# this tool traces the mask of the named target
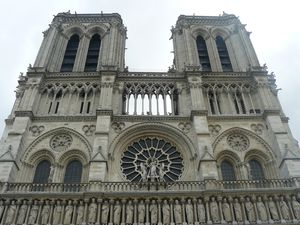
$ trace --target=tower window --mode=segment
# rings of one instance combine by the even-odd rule
[[[69,39],[67,46],[64,57],[63,62],[61,68],[61,72],[72,72],[75,61],[78,48],[79,42],[79,36],[75,34]]]
[[[208,53],[206,43],[202,36],[198,36],[196,42],[197,46],[197,50],[200,63],[203,71],[211,71],[211,67]]]
[[[250,171],[251,177],[253,180],[261,180],[265,178],[262,166],[261,165],[257,160],[250,160],[249,163],[250,167]]]
[[[227,181],[231,181],[236,180],[235,172],[233,166],[229,161],[226,160],[221,163],[221,171],[223,180]]]
[[[95,34],[91,39],[89,45],[86,61],[85,66],[85,71],[96,71],[98,63],[99,54],[101,42],[100,36],[97,34]]]
[[[216,42],[217,48],[220,59],[221,64],[223,71],[232,71],[232,67],[230,59],[226,45],[222,37],[218,36],[217,35]]]
[[[79,183],[81,182],[82,170],[82,163],[78,160],[72,160],[67,166],[64,179],[64,183]]]
[[[34,176],[33,183],[48,183],[48,180],[50,172],[50,167],[51,165],[49,161],[48,160],[44,160],[40,162],[36,168],[35,174]]]

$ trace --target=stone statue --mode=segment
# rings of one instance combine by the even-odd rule
[[[188,224],[192,224],[194,223],[193,206],[190,198],[189,200],[188,198],[187,203],[185,209],[186,210],[186,214],[187,222]]]
[[[55,168],[55,167],[56,166],[52,165],[51,164],[50,169],[48,180],[48,183],[52,183],[53,181],[54,174]]]
[[[118,225],[119,223],[120,225],[121,220],[120,222],[121,218],[121,206],[119,201],[117,200],[115,203],[113,210],[114,211],[113,214],[113,223]]]
[[[26,205],[26,201],[23,201],[23,203],[20,208],[19,211],[16,224],[23,224],[26,216],[28,206]]]
[[[77,213],[76,224],[78,225],[83,223],[84,211],[84,206],[82,200],[81,202],[80,200],[79,205],[77,208]]]
[[[68,204],[65,208],[64,217],[64,223],[62,224],[67,224],[65,225],[71,224],[73,211],[72,201],[70,200],[69,199]]]
[[[140,224],[144,223],[145,215],[145,205],[143,200],[141,200],[138,204],[138,223]]]
[[[175,200],[174,208],[174,212],[175,224],[182,224],[182,210],[181,205],[180,205],[178,200]]]
[[[257,200],[257,206],[258,216],[260,220],[264,222],[268,220],[266,208],[263,202],[262,201],[261,197],[259,196]]]
[[[134,207],[131,200],[129,200],[126,206],[126,224],[131,224],[133,223],[133,219]]]
[[[9,206],[7,211],[5,223],[8,224],[13,224],[15,215],[16,214],[16,210],[17,208],[14,201],[12,201],[10,206]]]
[[[202,199],[198,199],[197,208],[199,209],[197,210],[199,223],[204,223],[206,222],[206,218],[205,207],[203,203],[202,204]]]
[[[248,217],[248,221],[251,222],[255,222],[256,220],[256,218],[253,204],[251,203],[253,202],[251,202],[249,197],[246,197],[245,208],[246,208],[246,212]]]
[[[107,224],[108,222],[109,206],[109,204],[107,200],[105,200],[102,205],[102,209],[100,210],[102,210],[101,215],[101,224]]]
[[[230,207],[229,203],[227,202],[227,198],[224,198],[223,205],[222,204],[222,209],[225,221],[229,223],[232,222],[231,208]]]
[[[156,171],[157,167],[155,162],[153,160],[150,165],[150,176],[151,182],[153,182],[156,180],[154,179],[158,177],[158,176]]]
[[[165,166],[163,162],[159,168],[159,179],[162,183],[164,180],[164,173],[165,175],[164,168]]]
[[[274,222],[275,221],[279,221],[279,217],[276,205],[272,198],[273,197],[269,197],[268,207],[269,207],[270,214]]]
[[[50,207],[48,199],[43,207],[41,214],[41,224],[43,225],[48,224],[49,217],[50,213]]]
[[[60,220],[61,222],[62,211],[62,207],[59,200],[58,202],[57,200],[57,203],[54,209],[53,216],[53,225],[57,225],[61,223]]]
[[[284,197],[282,196],[281,195],[279,204],[282,216],[283,219],[287,221],[290,220],[290,216],[289,209],[285,201],[284,202]]]
[[[219,223],[220,221],[219,214],[219,210],[217,202],[216,203],[215,197],[213,197],[211,198],[210,207],[211,218],[214,224],[215,223]]]
[[[155,200],[152,200],[152,201],[150,205],[149,212],[150,210],[150,220],[151,222],[149,223],[153,224],[157,224],[158,220],[158,208],[156,203]]]
[[[242,209],[240,204],[237,198],[234,200],[233,206],[235,214],[236,220],[238,222],[242,222],[243,220],[242,213]]]
[[[141,172],[142,182],[146,182],[147,180],[147,171],[144,163],[140,163]]]
[[[162,207],[163,219],[163,224],[165,225],[170,224],[170,205],[169,205],[167,200],[164,200],[163,203]]]
[[[296,219],[299,220],[300,220],[300,203],[297,201],[295,196],[292,196],[292,206],[294,213]]]
[[[89,206],[88,211],[88,223],[92,224],[96,222],[97,209],[97,205],[94,198],[92,198],[92,201]]]
[[[36,223],[36,220],[38,215],[39,207],[35,201],[34,204],[31,209],[30,212],[28,219],[28,220],[27,224],[32,225]]]

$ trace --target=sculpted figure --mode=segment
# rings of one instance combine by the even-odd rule
[[[219,210],[217,202],[216,203],[215,197],[212,197],[211,200],[210,206],[211,218],[214,223],[219,223],[220,220],[219,215]]]
[[[156,163],[153,161],[150,165],[150,176],[151,182],[153,182],[156,180],[154,179],[158,177],[156,170],[157,166],[156,168]]]
[[[164,167],[165,167],[163,162],[159,168],[159,179],[162,183],[164,181],[163,176],[164,178]]]
[[[26,205],[26,201],[23,201],[23,203],[20,208],[19,211],[18,217],[17,218],[17,222],[15,222],[19,225],[19,224],[23,224],[26,216],[28,206]]]
[[[65,225],[71,224],[72,217],[73,211],[72,201],[70,200],[69,199],[68,204],[65,208],[64,217],[64,223],[62,224],[67,224]]]
[[[83,201],[80,201],[79,206],[77,208],[77,213],[76,224],[78,225],[83,223],[84,209]]]
[[[268,220],[266,209],[266,208],[263,202],[262,201],[261,197],[258,197],[257,203],[257,207],[258,215],[260,220],[265,222],[266,221]]]
[[[180,205],[178,200],[175,200],[174,208],[174,212],[175,224],[182,224],[182,210],[181,205]]]
[[[169,205],[167,200],[165,200],[164,199],[162,208],[163,218],[163,223],[164,225],[169,224],[170,224],[170,205]]]
[[[146,182],[147,180],[147,171],[144,163],[140,163],[141,172],[142,182]]]
[[[300,203],[297,201],[295,196],[293,196],[292,199],[292,206],[294,213],[296,219],[299,220],[300,220]]]
[[[89,206],[88,211],[88,223],[91,223],[92,224],[96,222],[97,206],[97,205],[94,198],[92,198],[92,201]]]
[[[132,224],[133,222],[133,217],[134,207],[131,200],[129,200],[126,206],[126,224]]]
[[[101,215],[101,224],[107,224],[108,222],[109,206],[109,204],[107,200],[105,200],[102,205],[102,209],[100,210],[102,210]]]
[[[279,204],[282,216],[283,219],[287,221],[290,220],[290,216],[289,209],[285,201],[284,202],[284,197],[282,196],[281,195]]]
[[[222,207],[224,218],[226,222],[232,222],[231,208],[230,207],[229,203],[228,203],[226,198],[225,197]]]
[[[52,165],[51,164],[50,169],[48,180],[48,183],[52,183],[53,182],[53,178],[55,169],[55,167],[56,166]]]
[[[185,209],[186,209],[186,214],[187,222],[188,224],[192,224],[194,223],[193,206],[191,200],[192,199],[188,199]]]
[[[140,223],[140,224],[144,223],[145,215],[145,205],[143,200],[141,200],[138,204],[138,223]]]
[[[255,214],[254,207],[248,196],[246,199],[245,205],[246,211],[248,217],[248,221],[251,222],[255,222],[256,219]]]
[[[113,210],[114,210],[113,215],[113,223],[118,225],[119,223],[120,225],[121,213],[121,206],[119,201],[117,200],[115,203]]]
[[[57,200],[57,203],[54,209],[53,216],[53,224],[56,225],[60,224],[62,213],[62,207],[59,200],[58,202]]]
[[[39,209],[39,208],[36,202],[35,202],[30,211],[30,213],[28,219],[28,224],[31,225],[35,224],[37,217]]]
[[[199,209],[197,210],[199,223],[204,223],[206,222],[206,218],[205,207],[203,203],[202,204],[202,199],[198,199],[197,208]]]
[[[152,200],[151,204],[150,205],[149,212],[150,210],[150,218],[151,224],[157,224],[158,220],[158,210],[157,205],[155,201],[156,200]]]
[[[271,216],[274,221],[279,221],[279,217],[276,205],[272,198],[273,197],[269,197],[268,207],[269,207],[270,214]]]
[[[16,213],[16,208],[17,208],[14,201],[12,201],[10,206],[9,207],[7,211],[6,218],[6,222],[4,223],[8,224],[12,224]]]
[[[238,222],[242,222],[243,220],[242,213],[242,209],[240,204],[238,200],[239,199],[235,199],[233,204],[234,212],[235,210],[236,221]]]
[[[43,225],[48,224],[49,217],[50,213],[50,207],[48,199],[43,207],[41,214],[41,224]]]

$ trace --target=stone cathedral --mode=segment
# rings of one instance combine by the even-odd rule
[[[0,144],[0,225],[31,225],[170,225],[229,224],[300,224],[300,153],[298,145],[289,128],[288,119],[283,112],[278,99],[274,74],[267,71],[266,65],[260,65],[246,29],[236,16],[229,14],[217,16],[180,16],[171,30],[174,52],[174,62],[166,72],[132,72],[125,65],[125,54],[126,28],[119,14],[72,14],[68,12],[57,14],[44,34],[44,38],[34,64],[29,65],[27,72],[19,77],[15,103],[11,113],[5,121],[6,125]]]

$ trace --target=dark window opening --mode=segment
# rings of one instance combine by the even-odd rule
[[[48,180],[50,172],[51,163],[48,160],[44,160],[40,162],[36,168],[35,174],[34,176],[33,183],[48,183]]]
[[[91,38],[89,45],[86,61],[85,66],[85,71],[96,71],[98,63],[99,54],[101,42],[100,35],[96,34]]]
[[[233,167],[231,163],[226,160],[221,163],[221,171],[223,180],[228,181],[232,181],[236,180],[235,172]]]
[[[196,42],[197,46],[197,50],[200,63],[203,71],[211,71],[211,67],[208,53],[206,43],[202,36],[198,36]]]
[[[260,180],[265,179],[265,178],[262,166],[261,165],[257,160],[250,160],[249,162],[250,168],[250,172],[252,180]]]
[[[217,46],[218,52],[220,59],[221,65],[224,72],[227,71],[233,71],[230,59],[226,45],[222,37],[218,36],[217,36],[216,40],[216,44]]]
[[[59,102],[58,101],[56,105],[55,112],[53,113],[57,114],[59,106]]]
[[[80,111],[81,114],[83,112],[84,102],[81,102]]]
[[[86,113],[89,113],[90,112],[90,108],[91,102],[88,102],[87,104],[87,108]]]
[[[79,43],[79,36],[75,34],[75,35],[72,36],[68,42],[64,57],[63,62],[61,68],[61,72],[72,72],[76,57],[78,47]]]
[[[50,102],[48,113],[48,115],[51,111],[52,106],[52,102]]]
[[[64,179],[64,183],[79,183],[81,182],[82,170],[82,163],[78,160],[72,160],[67,166]]]

